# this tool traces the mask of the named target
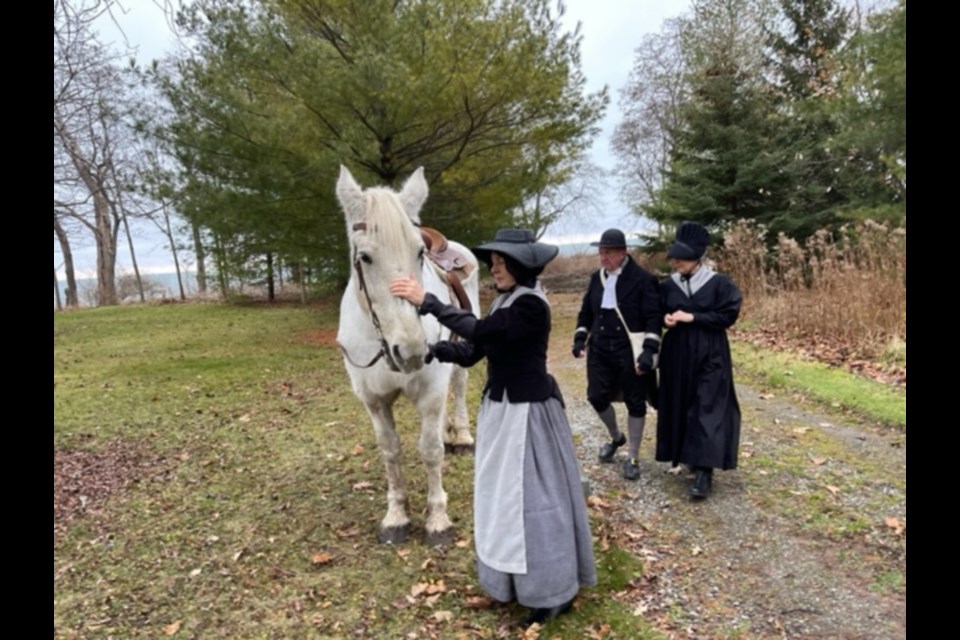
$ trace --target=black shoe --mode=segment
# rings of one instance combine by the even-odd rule
[[[571,600],[559,606],[550,608],[540,608],[532,609],[530,614],[522,621],[522,627],[528,627],[534,624],[542,624],[549,620],[554,618],[567,612],[572,608],[573,598]]]
[[[622,432],[618,439],[604,445],[601,449],[598,457],[600,462],[604,463],[608,463],[612,462],[617,450],[626,444],[626,437]]]
[[[624,462],[623,469],[623,476],[626,480],[635,481],[639,479],[640,475],[640,471],[637,458],[631,458]]]
[[[696,468],[694,480],[690,490],[690,496],[694,499],[703,499],[707,497],[711,491],[712,487],[712,468]]]

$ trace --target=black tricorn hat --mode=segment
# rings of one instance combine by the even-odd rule
[[[603,232],[599,242],[594,242],[590,245],[602,248],[626,248],[626,241],[624,233],[620,230],[615,228],[611,228]]]
[[[698,260],[703,256],[710,241],[709,232],[699,223],[685,220],[677,229],[675,242],[667,249],[667,257],[685,260]]]
[[[502,229],[497,231],[493,241],[484,243],[472,249],[475,254],[489,266],[491,262],[491,253],[495,252],[513,259],[523,267],[534,270],[542,268],[557,256],[560,249],[556,246],[537,242],[534,233],[528,229]]]

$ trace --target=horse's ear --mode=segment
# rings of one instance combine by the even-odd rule
[[[344,212],[349,220],[354,220],[362,218],[363,214],[363,198],[362,189],[355,180],[350,172],[345,166],[340,165],[340,173],[336,187],[336,195]]]
[[[404,184],[399,195],[402,204],[407,214],[415,223],[419,224],[420,220],[419,215],[420,210],[427,198],[428,194],[428,186],[424,176],[424,168],[421,166],[410,176]]]

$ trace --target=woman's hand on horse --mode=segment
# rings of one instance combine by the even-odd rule
[[[419,307],[423,303],[425,294],[423,288],[417,280],[411,276],[401,276],[391,281],[389,288],[392,295],[405,299]]]

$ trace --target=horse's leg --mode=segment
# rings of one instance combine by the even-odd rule
[[[454,527],[447,514],[447,495],[442,486],[442,467],[444,454],[443,431],[444,408],[446,384],[442,384],[440,389],[431,390],[425,389],[416,402],[421,421],[421,430],[419,444],[419,450],[427,473],[428,493],[427,498],[428,514],[425,527],[426,531],[425,543],[431,545],[447,544],[453,540],[455,533]]]
[[[445,432],[445,444],[448,450],[454,453],[460,453],[472,451],[474,443],[470,430],[470,424],[468,416],[466,399],[467,391],[468,369],[454,365],[451,375],[451,384],[453,395],[454,407],[450,417],[448,428]]]
[[[385,464],[388,484],[387,499],[387,512],[380,525],[379,537],[380,543],[395,544],[405,542],[409,532],[410,522],[406,512],[406,489],[402,471],[402,455],[400,439],[396,431],[392,408],[392,401],[377,400],[366,405],[373,422],[377,441]]]

